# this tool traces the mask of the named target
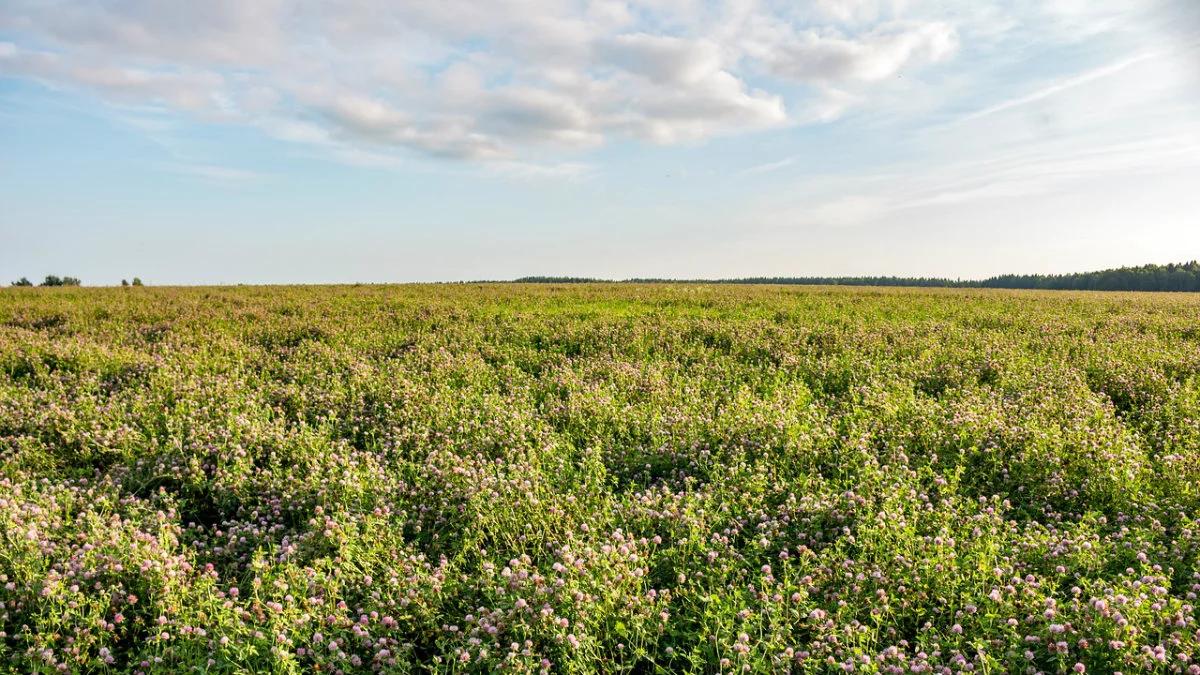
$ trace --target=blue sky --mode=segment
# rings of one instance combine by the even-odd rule
[[[620,278],[891,274],[975,278],[999,273],[1068,271],[1200,258],[1200,4],[1192,0],[815,0],[811,2],[655,0],[346,1],[6,0],[0,8],[0,275],[70,274],[89,284],[111,284],[135,275],[160,284],[461,280],[543,274]]]

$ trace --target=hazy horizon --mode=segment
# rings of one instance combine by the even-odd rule
[[[983,281],[1005,275],[1067,275],[1100,272],[1122,268],[1134,268],[1153,265],[1162,266],[1194,262],[1182,261],[1152,262],[1122,265],[1111,268],[1099,269],[1036,272],[1019,271],[1002,273],[985,277],[947,277],[927,274],[891,275],[862,274],[856,275],[820,275],[798,274],[776,275],[745,275],[721,277],[668,277],[645,274],[622,277],[594,277],[575,275],[524,274],[506,278],[408,279],[372,281],[353,280],[345,281],[236,281],[212,283],[160,283],[134,276],[127,276],[111,281],[91,281],[81,278],[79,286],[90,287],[121,287],[136,279],[144,285],[163,287],[280,286],[320,286],[456,284],[517,283],[551,283],[560,279],[565,283],[697,283],[776,279],[839,279],[850,280],[858,278],[885,279],[933,279],[968,283]],[[25,275],[9,280],[10,282],[22,278],[39,287],[46,276],[63,276],[52,272],[35,276]],[[993,287],[998,290],[1017,290],[1011,287]]]
[[[668,0],[509,0],[494,3],[270,0],[262,3],[11,0],[0,11],[0,279],[70,274],[88,285],[111,285],[136,276],[156,285],[466,281],[531,276],[705,279],[787,276],[885,276],[981,279],[1001,274],[1066,273],[1200,259],[1200,4],[1190,0],[1002,2],[867,0],[804,3]]]

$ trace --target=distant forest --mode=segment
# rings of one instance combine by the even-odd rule
[[[1074,290],[1200,292],[1200,263],[1194,260],[1188,263],[1161,265],[1147,265],[1069,274],[1001,275],[982,280],[962,280],[938,278],[876,277],[758,277],[716,280],[643,278],[628,279],[619,283],[686,283],[885,286]],[[514,283],[594,283],[606,280],[573,277],[531,276],[515,279]]]

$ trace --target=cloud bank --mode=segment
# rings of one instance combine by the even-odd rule
[[[49,86],[87,90],[114,104],[152,105],[204,119],[250,125],[277,139],[322,147],[333,157],[380,164],[410,155],[487,161],[509,166],[621,142],[676,144],[791,125],[827,122],[904,90],[902,83],[939,76],[967,52],[1020,50],[1020,42],[995,48],[1007,35],[1068,44],[1128,23],[1129,0],[1012,0],[817,0],[801,3],[764,0],[288,0],[6,0],[0,20],[0,76],[34,79]],[[1140,0],[1177,8],[1188,0]]]
[[[206,119],[253,125],[279,139],[331,148],[506,162],[553,152],[593,148],[622,140],[671,145],[835,116],[857,90],[891,76],[952,58],[959,42],[955,26],[941,21],[900,20],[893,12],[856,3],[821,3],[803,17],[784,6],[740,0],[714,4],[689,0],[495,0],[487,3],[464,0],[345,0],[333,3],[310,0],[213,0],[201,3],[179,0],[10,0],[0,14],[0,33],[17,37],[0,45],[0,75],[38,80],[50,86],[86,89],[113,103],[162,106]]]

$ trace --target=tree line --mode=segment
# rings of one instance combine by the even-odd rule
[[[978,285],[983,287],[1004,288],[1069,290],[1184,291],[1200,291],[1200,263],[1194,260],[1186,263],[1162,265],[1146,265],[1135,267],[1125,267],[1094,272],[1056,275],[1002,275],[985,280]]]
[[[617,283],[680,283],[884,286],[1068,290],[1149,291],[1200,292],[1200,262],[1193,260],[1185,263],[1155,264],[1067,274],[1006,274],[979,280],[968,280],[931,277],[865,276],[843,277],[759,277],[715,279],[630,278]],[[595,283],[608,281],[603,279],[563,276],[528,276],[514,279],[512,283]],[[81,286],[80,279],[68,276],[47,275],[38,287]],[[141,279],[134,277],[131,283],[122,278],[121,286],[143,286]],[[10,285],[17,286],[35,286],[29,279],[23,277]]]
[[[70,286],[81,286],[81,280],[77,278],[68,276],[62,277],[55,275],[47,275],[43,281],[37,286],[47,287]],[[27,287],[35,286],[27,277],[21,277],[20,279],[11,283],[12,286]]]
[[[624,280],[620,283],[682,283],[882,286],[1069,290],[1150,291],[1200,292],[1200,262],[1194,261],[1161,265],[1154,264],[1069,274],[1056,274],[1000,275],[981,280],[968,280],[931,277],[864,276],[848,277],[758,277],[723,279],[688,279],[636,278]],[[600,281],[588,278],[531,276],[515,279],[515,283],[579,283]]]
[[[81,279],[69,276],[60,277],[56,275],[47,275],[41,283],[36,286],[45,287],[81,286]],[[26,277],[22,277],[15,281],[11,282],[11,286],[18,287],[33,287],[35,284]],[[131,282],[125,279],[121,279],[121,286],[126,287],[131,286],[142,286],[144,282],[139,278],[135,276]]]

